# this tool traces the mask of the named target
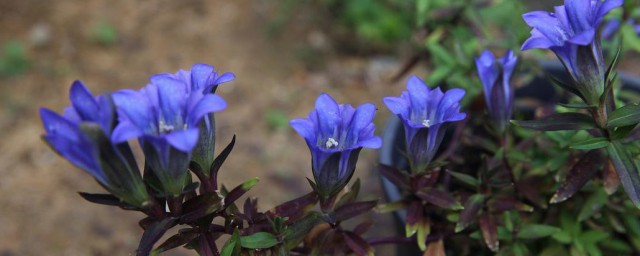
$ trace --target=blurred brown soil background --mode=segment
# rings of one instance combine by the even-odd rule
[[[380,108],[376,118],[379,134],[389,113],[380,101],[384,95],[398,95],[403,88],[400,82],[392,87],[388,79],[400,68],[400,59],[384,56],[346,57],[335,54],[326,35],[301,13],[294,13],[293,21],[286,25],[279,34],[270,33],[269,23],[278,11],[277,2],[252,0],[224,1],[187,0],[183,1],[121,1],[99,0],[80,1],[0,0],[0,46],[17,39],[25,48],[29,66],[24,73],[0,78],[0,255],[133,255],[142,232],[137,223],[143,214],[89,203],[79,197],[77,191],[99,193],[104,192],[89,175],[76,168],[50,150],[39,138],[43,131],[38,113],[40,106],[60,112],[69,104],[67,96],[69,86],[76,79],[83,80],[93,93],[102,93],[125,88],[141,88],[151,74],[188,69],[193,63],[202,62],[212,64],[221,72],[234,72],[237,77],[235,81],[221,86],[217,92],[228,101],[228,108],[217,115],[218,148],[225,146],[235,133],[238,137],[235,149],[221,171],[221,180],[229,187],[253,177],[260,177],[260,182],[248,195],[260,197],[259,208],[265,210],[309,191],[305,177],[310,177],[310,157],[304,141],[287,124],[288,119],[306,116],[319,92],[328,92],[340,103],[360,104],[371,101]],[[377,175],[372,171],[378,152],[364,149],[356,174],[363,179],[362,199],[382,198]],[[376,230],[368,236],[394,232],[390,214],[376,216]],[[166,255],[196,255],[184,249],[178,249]],[[319,54],[315,57],[303,57],[308,48]],[[379,247],[380,256],[390,249]]]

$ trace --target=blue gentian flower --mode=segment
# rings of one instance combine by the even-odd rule
[[[412,170],[419,173],[425,170],[433,159],[443,139],[446,127],[448,123],[462,120],[466,117],[466,113],[460,113],[460,101],[464,96],[466,92],[462,89],[451,89],[443,93],[439,87],[432,90],[418,77],[413,76],[408,79],[406,86],[407,91],[403,91],[400,97],[385,97],[383,101],[392,113],[396,114],[402,121],[405,131],[405,137],[407,148],[407,153]]]
[[[383,142],[379,136],[374,136],[375,126],[372,122],[377,108],[372,104],[362,104],[355,109],[349,104],[338,104],[329,94],[320,94],[315,103],[315,110],[311,111],[307,118],[290,120],[290,124],[295,131],[304,138],[311,152],[313,174],[318,191],[323,199],[327,199],[333,197],[347,184],[354,172],[359,153],[362,148],[379,148]]]
[[[120,121],[113,132],[111,139],[117,143],[123,142],[134,138],[138,138],[145,155],[147,164],[163,185],[163,191],[175,197],[182,194],[188,172],[187,170],[192,151],[198,142],[200,121],[208,114],[222,110],[226,107],[226,103],[221,97],[214,94],[204,93],[201,89],[193,90],[191,86],[197,83],[191,84],[170,74],[160,74],[151,77],[148,85],[139,91],[129,90],[124,90],[113,93],[113,98],[117,108]]]
[[[489,114],[500,133],[504,132],[506,126],[511,118],[512,114],[514,95],[510,80],[517,62],[517,58],[510,49],[503,58],[496,59],[492,52],[485,50],[480,57],[475,59],[477,70],[483,86],[486,102]]]
[[[532,27],[531,36],[522,46],[522,51],[534,48],[545,49],[550,49],[556,54],[570,74],[574,83],[574,91],[588,104],[597,105],[600,96],[604,90],[604,74],[605,66],[602,54],[600,39],[598,28],[606,14],[613,9],[622,5],[624,0],[608,0],[604,1],[594,0],[565,0],[565,5],[555,7],[555,13],[543,11],[535,11],[524,14],[523,18],[528,25]]]
[[[189,71],[181,70],[174,74],[163,74],[184,82],[193,92],[200,91],[205,94],[212,93],[216,91],[218,85],[224,83],[229,82],[235,79],[235,75],[229,72],[219,75],[212,65],[205,64],[194,64]],[[215,137],[215,122],[214,113],[209,113],[203,117],[199,125],[199,137],[198,142],[192,152],[192,161],[197,164],[205,176],[209,176],[210,167],[214,159]]]
[[[104,95],[93,96],[81,81],[76,81],[71,86],[70,95],[71,106],[66,108],[62,116],[48,109],[40,108],[40,114],[46,133],[43,138],[54,150],[78,167],[86,171],[113,194],[131,205],[140,207],[147,203],[148,195],[131,151],[127,144],[112,144],[108,139],[113,129],[115,122],[115,110],[108,96]]]

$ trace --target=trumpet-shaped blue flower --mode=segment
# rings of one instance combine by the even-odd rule
[[[199,132],[198,126],[200,122],[207,114],[225,109],[227,103],[219,96],[210,93],[205,94],[202,90],[209,88],[204,86],[196,91],[190,86],[203,85],[198,82],[189,83],[170,74],[160,74],[151,77],[148,85],[139,91],[125,90],[113,93],[113,98],[118,110],[120,121],[113,132],[111,139],[117,143],[123,142],[134,138],[138,138],[145,154],[147,163],[164,187],[164,191],[171,195],[176,196],[181,194],[188,174],[187,169],[192,151],[198,142]]]
[[[604,73],[605,67],[603,59],[598,28],[606,14],[613,9],[622,5],[624,0],[608,0],[604,1],[594,0],[565,0],[565,5],[555,7],[555,13],[540,11],[535,11],[524,14],[523,18],[528,25],[532,27],[531,36],[522,46],[522,51],[534,48],[549,49],[556,54],[572,77],[574,84],[573,92],[578,94],[589,104],[596,105],[604,89]]]
[[[315,103],[315,110],[311,111],[307,118],[290,120],[290,124],[295,131],[304,138],[311,152],[313,173],[319,193],[325,200],[335,195],[347,184],[354,172],[359,153],[362,148],[379,148],[383,142],[379,136],[374,136],[375,125],[372,123],[376,109],[373,104],[362,104],[355,109],[349,104],[338,104],[329,94],[320,94]]]
[[[460,112],[460,106],[459,102],[464,96],[466,92],[462,89],[451,89],[443,93],[439,87],[432,90],[420,79],[415,76],[411,76],[406,85],[407,91],[403,91],[400,97],[385,97],[383,101],[392,113],[396,114],[402,121],[404,126],[407,151],[411,167],[414,172],[422,172],[429,164],[432,160],[440,145],[444,136],[445,128],[448,123],[462,120],[466,118],[466,114]]]
[[[229,82],[235,79],[235,75],[229,72],[219,75],[212,65],[205,64],[194,64],[189,71],[181,70],[174,74],[165,74],[165,75],[184,82],[191,91],[200,91],[205,94],[212,93],[216,91],[218,85],[224,83]],[[215,121],[214,114],[211,113],[204,116],[199,125],[199,137],[198,142],[192,153],[192,161],[198,164],[205,175],[209,176],[210,167],[213,162],[214,157],[215,139]]]
[[[485,50],[480,57],[475,59],[477,70],[483,86],[486,102],[489,114],[493,120],[499,132],[503,132],[512,116],[513,103],[514,99],[513,89],[510,83],[510,80],[517,62],[517,58],[510,49],[503,58],[496,59],[492,52]]]
[[[130,149],[127,144],[111,144],[108,138],[113,129],[115,120],[115,110],[108,96],[102,95],[94,97],[80,81],[75,81],[72,85],[70,91],[71,106],[66,108],[62,116],[48,109],[40,108],[40,114],[46,133],[43,138],[54,150],[67,159],[73,164],[89,173],[100,183],[117,197],[134,206],[143,206],[149,197]]]

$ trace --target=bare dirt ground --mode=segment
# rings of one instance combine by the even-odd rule
[[[221,172],[221,178],[227,186],[233,186],[249,178],[260,177],[261,181],[248,195],[260,195],[260,208],[264,210],[309,191],[305,177],[310,177],[310,157],[304,141],[280,119],[306,116],[319,92],[330,92],[339,102],[357,104],[373,101],[380,109],[376,121],[380,132],[388,113],[380,101],[383,96],[400,94],[401,86],[389,86],[387,78],[397,69],[397,60],[384,58],[351,58],[326,56],[323,67],[311,72],[293,50],[323,43],[322,35],[308,26],[293,25],[285,28],[281,36],[275,37],[266,32],[269,21],[276,11],[273,1],[242,0],[234,1],[116,1],[102,0],[80,1],[0,0],[0,45],[15,39],[20,40],[26,48],[30,66],[25,74],[0,79],[0,255],[133,255],[142,231],[137,224],[142,214],[85,202],[77,194],[78,190],[99,193],[103,191],[90,176],[71,165],[48,148],[38,137],[43,133],[37,110],[43,106],[60,112],[68,104],[67,91],[73,80],[80,79],[95,93],[144,86],[151,74],[187,69],[195,62],[211,63],[222,72],[234,72],[238,79],[222,86],[217,92],[227,100],[229,107],[217,116],[219,147],[225,146],[234,133],[239,137],[235,149]],[[382,198],[377,178],[372,170],[376,157],[376,151],[364,150],[357,172],[364,182],[363,199]],[[101,22],[109,23],[117,30],[117,40],[111,44],[97,43],[92,33]],[[391,232],[390,218],[378,218],[377,230]],[[176,250],[167,255],[193,255],[185,250]]]

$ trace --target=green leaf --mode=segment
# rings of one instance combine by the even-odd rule
[[[633,125],[640,123],[640,105],[636,104],[630,104],[615,110],[609,114],[607,125],[607,128],[620,127],[626,126]]]
[[[591,138],[575,143],[569,147],[573,149],[584,150],[589,150],[603,148],[608,146],[609,142],[607,138],[603,137],[598,137],[594,138]]]
[[[480,185],[480,181],[473,177],[469,175],[462,173],[447,170],[448,173],[455,178],[468,185],[469,185],[474,188],[479,186]]]
[[[640,175],[636,164],[631,157],[628,152],[620,142],[614,141],[609,145],[608,150],[610,158],[622,183],[624,189],[627,194],[636,207],[640,208]]]
[[[474,220],[475,220],[480,210],[484,205],[486,197],[481,194],[475,194],[470,196],[464,206],[464,210],[460,213],[460,217],[457,223],[455,228],[455,232],[459,232],[463,230]]]
[[[584,103],[557,103],[557,105],[567,108],[576,109],[589,109],[594,108],[594,106],[588,105]]]
[[[521,228],[517,235],[518,238],[525,239],[535,239],[550,236],[561,231],[561,229],[557,227],[547,225],[539,224],[530,224]]]
[[[542,131],[576,130],[583,130],[597,128],[597,126],[594,122],[591,116],[585,114],[579,113],[556,113],[549,116],[536,120],[521,121],[517,120],[510,121],[514,124],[525,128]]]
[[[250,249],[261,249],[270,248],[278,244],[279,242],[278,240],[273,234],[265,232],[258,232],[251,235],[247,236],[240,237],[240,240],[242,247]]]
[[[233,233],[231,238],[226,242],[221,251],[221,256],[231,256],[240,255],[241,250],[239,233],[237,228],[236,228]]]
[[[603,188],[599,188],[594,191],[584,203],[580,212],[578,215],[578,221],[583,221],[589,219],[593,214],[597,212],[607,203],[609,198],[607,194]]]

